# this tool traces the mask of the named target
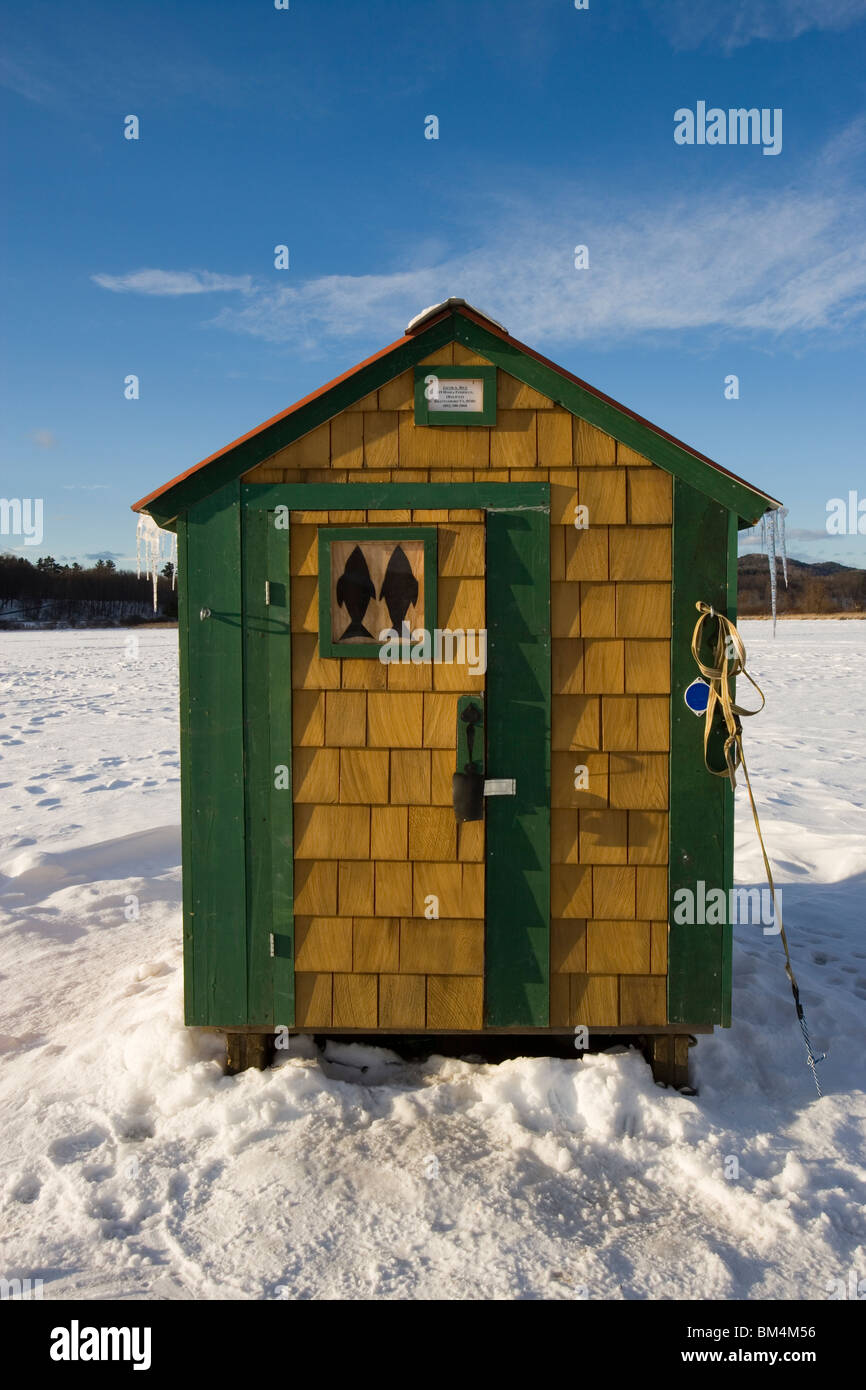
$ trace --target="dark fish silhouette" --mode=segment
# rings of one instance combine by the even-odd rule
[[[400,632],[408,609],[417,602],[419,588],[418,581],[412,571],[411,565],[402,547],[398,545],[393,552],[388,563],[379,597],[385,601],[394,631]]]
[[[345,607],[349,614],[351,621],[349,626],[338,640],[345,640],[351,638],[362,638],[374,640],[373,635],[362,625],[362,620],[370,603],[375,598],[375,590],[365,558],[359,546],[355,546],[348,558],[343,572],[338,579],[336,587],[336,596],[338,604]]]

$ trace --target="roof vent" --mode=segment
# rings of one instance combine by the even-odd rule
[[[457,297],[451,297],[446,300],[427,308],[411,319],[405,331],[406,335],[417,333],[429,320],[446,310],[464,307],[469,309],[476,315],[484,319],[502,332],[507,332],[503,325],[464,299]]]

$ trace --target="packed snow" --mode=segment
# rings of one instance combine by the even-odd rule
[[[780,940],[753,925],[735,928],[734,1027],[701,1040],[692,1054],[697,1097],[658,1087],[639,1053],[615,1048],[583,1059],[523,1058],[496,1065],[437,1057],[410,1065],[385,1050],[335,1045],[324,1059],[303,1039],[270,1071],[223,1076],[218,1038],[183,1028],[176,646],[175,631],[8,633],[0,635],[0,1053],[1,1276],[43,1280],[44,1298],[131,1299],[431,1299],[824,1299],[866,1272],[864,1043],[866,850],[862,732],[866,718],[866,625],[853,621],[783,621],[742,623],[751,668],[767,694],[768,710],[746,725],[746,746],[814,1044],[830,1055],[818,1068],[825,1097],[816,1096],[784,971]],[[760,886],[763,872],[745,794],[738,791],[737,881]]]

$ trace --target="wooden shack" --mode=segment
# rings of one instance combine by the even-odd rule
[[[698,600],[736,617],[737,531],[780,504],[529,348],[460,299],[420,314],[398,340],[135,504],[178,537],[186,1021],[253,1038],[279,1028],[321,1034],[571,1033],[575,1028],[647,1038],[659,1073],[683,1079],[681,1039],[731,1022],[731,932],[723,923],[676,924],[670,906],[678,889],[732,883],[732,788],[704,768],[703,723],[684,704],[683,692],[697,674],[690,647]]]

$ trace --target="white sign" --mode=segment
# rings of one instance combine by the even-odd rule
[[[480,413],[483,409],[483,379],[449,379],[437,378],[428,402],[429,412],[441,411],[467,413]]]

